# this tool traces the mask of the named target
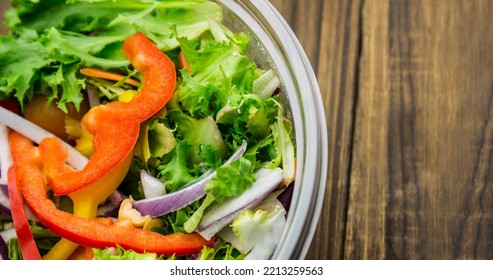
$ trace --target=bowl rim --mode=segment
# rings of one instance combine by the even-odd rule
[[[278,72],[286,90],[293,119],[302,121],[294,122],[296,142],[297,163],[296,178],[290,209],[296,209],[296,211],[291,210],[288,214],[286,227],[271,258],[276,259],[304,259],[310,247],[322,210],[327,179],[328,145],[327,127],[324,106],[317,79],[311,64],[296,35],[276,8],[268,0],[218,0],[216,1],[234,13],[254,32],[256,37],[264,47],[271,59],[274,67]],[[309,205],[309,207],[301,207],[301,205]]]

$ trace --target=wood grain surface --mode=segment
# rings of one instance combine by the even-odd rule
[[[372,0],[352,1],[348,0],[302,1],[271,0],[297,35],[311,61],[318,78],[325,106],[329,135],[329,173],[324,208],[307,259],[493,259],[493,250],[493,26],[490,19],[493,12],[493,0]]]
[[[7,29],[4,25],[4,16],[2,12],[0,15],[0,34],[7,34]],[[0,11],[5,11],[10,5],[8,1],[4,0],[0,0]]]
[[[325,194],[323,209],[315,235],[314,239],[306,257],[308,259],[339,259],[343,257],[346,225],[349,173],[351,154],[354,109],[357,89],[357,69],[359,53],[361,1],[310,1],[306,0],[296,1],[272,0],[271,2],[283,16],[294,31],[304,48],[318,78],[319,83],[323,98],[328,126],[329,142],[328,182]]]

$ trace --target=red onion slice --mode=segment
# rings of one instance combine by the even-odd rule
[[[0,184],[0,213],[3,213],[11,217],[10,204],[8,193],[8,186],[5,184]]]
[[[108,199],[108,203],[99,207],[98,207],[96,216],[100,217],[117,217],[118,215],[119,209],[122,201],[127,198],[126,196],[121,193],[117,190],[117,191],[113,192]]]
[[[186,187],[178,191],[154,198],[138,200],[133,203],[133,207],[143,215],[149,215],[152,217],[158,217],[178,210],[192,203],[205,195],[205,186],[210,179],[217,173],[214,171],[209,173]],[[224,163],[224,165],[228,164],[242,156],[246,150],[247,146],[247,142],[243,142],[236,152]]]
[[[7,243],[2,239],[4,238],[0,238],[0,260],[7,260],[9,259],[8,254],[8,248]]]

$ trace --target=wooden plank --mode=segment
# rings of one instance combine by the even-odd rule
[[[2,12],[0,15],[0,34],[8,34],[8,30],[4,25],[5,18],[4,15],[5,10],[9,8],[10,7],[10,3],[8,1],[4,0],[2,0],[0,3],[0,12]]]
[[[318,79],[326,114],[329,138],[329,148],[328,177],[323,209],[311,246],[306,257],[308,259],[339,259],[343,257],[348,189],[348,177],[350,158],[351,136],[352,130],[360,33],[359,35],[361,1],[326,1],[271,0],[292,28],[305,50],[312,64]]]
[[[493,9],[493,1],[368,0],[364,2],[362,28],[363,33],[353,150],[352,157],[347,230],[344,259],[493,259],[493,164],[493,27],[489,19]]]

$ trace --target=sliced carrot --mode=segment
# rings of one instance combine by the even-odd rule
[[[119,81],[123,79],[127,79],[124,82],[127,84],[135,86],[139,86],[140,82],[134,79],[128,78],[120,74],[114,73],[99,69],[93,68],[84,68],[80,70],[80,73],[86,76],[99,78],[111,80],[115,81]]]
[[[93,251],[92,248],[85,247],[83,246],[79,246],[70,256],[68,259],[71,260],[90,260],[94,259],[94,255],[95,256]]]
[[[188,61],[186,59],[183,52],[181,50],[178,55],[178,59],[180,66],[186,70],[190,73],[191,69],[190,70],[190,65]]]

